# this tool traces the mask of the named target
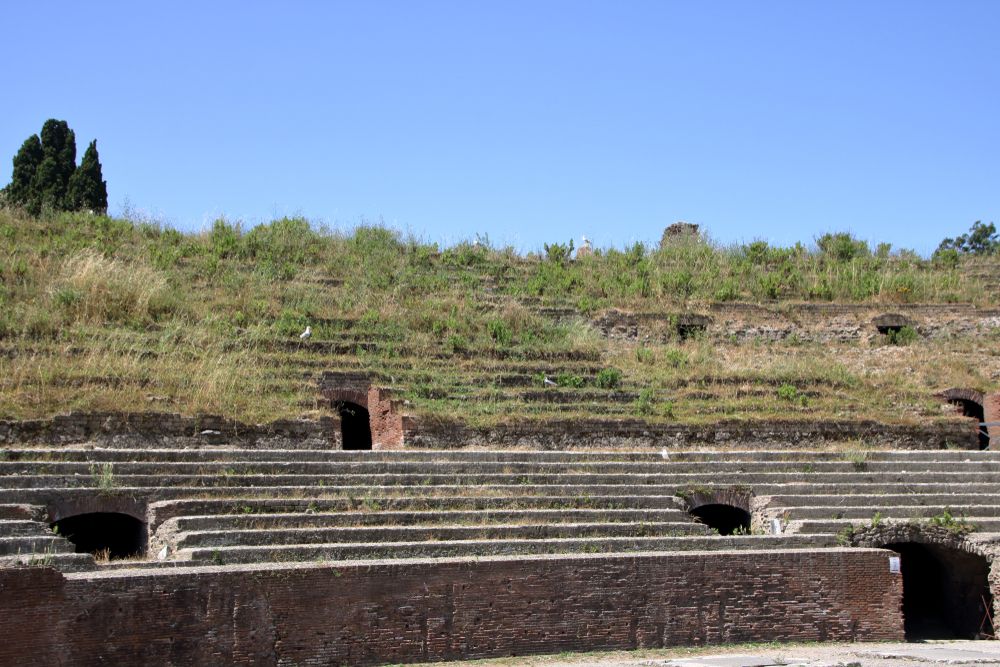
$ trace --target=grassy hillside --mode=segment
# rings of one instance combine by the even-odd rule
[[[703,311],[710,303],[779,300],[778,309],[800,302],[870,303],[888,309],[906,303],[997,303],[997,291],[984,287],[1000,270],[997,260],[936,263],[882,246],[873,250],[844,235],[827,237],[819,249],[770,247],[763,243],[723,248],[697,238],[674,238],[653,249],[638,244],[624,250],[602,250],[573,262],[568,246],[554,243],[540,257],[468,242],[443,249],[380,227],[362,226],[347,234],[317,230],[301,219],[281,219],[245,232],[221,220],[205,233],[185,234],[154,224],[75,213],[36,219],[0,209],[0,418],[36,418],[74,409],[162,410],[220,414],[250,421],[318,414],[314,377],[325,370],[366,370],[399,390],[414,415],[462,416],[476,423],[594,414],[699,423],[725,417],[933,419],[942,413],[932,391],[949,386],[994,387],[998,379],[997,335],[920,340],[908,345],[740,341],[711,336],[638,342],[607,339],[591,323],[608,309],[669,315]],[[297,334],[311,324],[314,338],[301,344]],[[545,389],[544,375],[561,385]]]

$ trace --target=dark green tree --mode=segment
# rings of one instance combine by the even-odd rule
[[[95,141],[91,142],[78,169],[76,165],[76,149],[75,134],[65,121],[50,118],[44,124],[40,135],[33,135],[26,140],[13,160],[14,166],[12,181],[2,192],[7,203],[19,206],[31,214],[38,215],[44,210],[59,211],[88,210],[103,213],[107,211],[107,188],[104,180]]]
[[[71,210],[87,210],[102,214],[106,212],[108,204],[106,183],[102,177],[102,170],[96,145],[96,139],[88,145],[79,167],[74,172],[70,178],[68,188],[68,197]]]
[[[943,240],[936,251],[935,255],[943,254],[948,251],[952,251],[963,254],[984,255],[1000,252],[1000,243],[994,223],[984,224],[980,221],[976,221],[972,226],[968,234],[961,235],[953,239],[947,238]]]
[[[33,188],[40,200],[42,208],[56,211],[72,210],[67,196],[69,180],[76,168],[75,161],[76,154],[75,135],[65,121],[50,119],[43,125],[41,136],[43,158],[36,171]]]
[[[40,210],[40,201],[35,195],[33,188],[33,181],[38,168],[43,158],[43,152],[41,142],[38,135],[33,135],[25,141],[13,160],[13,170],[12,181],[4,190],[8,202],[21,207],[36,216]]]

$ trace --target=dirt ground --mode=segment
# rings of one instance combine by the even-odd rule
[[[723,647],[679,648],[651,650],[549,655],[444,663],[449,667],[769,667],[777,665],[799,665],[813,667],[917,667],[924,665],[1000,665],[1000,641],[934,641],[903,643],[867,643],[755,644]]]

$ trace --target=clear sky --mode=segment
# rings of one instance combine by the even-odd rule
[[[664,226],[679,219],[699,223],[718,241],[809,242],[824,231],[845,231],[929,253],[943,237],[965,232],[975,220],[1000,221],[1000,0],[717,2],[463,1],[352,2],[4,2],[1,31],[0,184],[10,180],[10,157],[50,117],[65,119],[77,133],[78,155],[96,137],[113,212],[129,204],[183,230],[204,228],[219,214],[251,225],[283,214],[301,214],[339,229],[378,220],[428,240],[450,243],[487,233],[492,241],[528,250],[585,234],[600,246],[657,240]]]

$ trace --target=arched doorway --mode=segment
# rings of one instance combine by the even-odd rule
[[[345,401],[337,401],[334,406],[341,419],[342,450],[372,450],[372,437],[369,412],[366,408],[356,403]]]
[[[704,504],[689,510],[689,513],[711,528],[716,530],[720,535],[749,534],[751,526],[751,514],[743,509],[730,504],[714,503],[712,504]]]
[[[985,414],[983,405],[972,400],[955,398],[948,401],[961,409],[963,416],[970,417],[976,420],[978,430],[978,435],[979,449],[984,450],[988,448],[990,443],[990,437],[985,427],[978,426],[978,424],[985,422]]]
[[[993,629],[986,617],[986,611],[992,609],[992,598],[988,582],[989,564],[984,557],[959,549],[939,544],[916,542],[894,542],[883,545],[900,555],[903,580],[903,610],[905,635],[908,640],[963,638],[970,639],[979,637],[981,632],[992,634]]]
[[[147,537],[145,524],[131,515],[115,512],[91,512],[65,517],[50,525],[54,531],[74,544],[76,553],[89,553],[110,559],[130,558],[145,553]]]
[[[960,410],[962,415],[975,420],[978,437],[979,449],[984,450],[989,448],[990,436],[987,428],[978,425],[986,420],[982,393],[972,389],[964,389],[956,388],[947,390],[941,394],[948,402]]]

